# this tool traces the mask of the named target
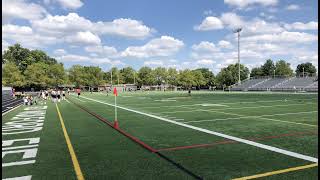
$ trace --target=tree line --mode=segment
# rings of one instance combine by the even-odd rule
[[[192,70],[188,69],[178,71],[174,68],[170,68],[158,67],[153,69],[149,67],[142,67],[137,71],[130,67],[125,67],[121,69],[114,67],[108,72],[104,72],[101,68],[94,66],[87,66],[75,65],[68,69],[65,69],[62,63],[58,63],[55,59],[50,57],[44,52],[40,50],[31,50],[22,47],[17,43],[4,51],[2,58],[2,85],[23,88],[29,88],[31,87],[39,89],[53,87],[60,85],[68,85],[97,87],[98,85],[111,84],[111,79],[113,84],[135,84],[139,86],[148,85],[158,85],[167,84],[173,86],[181,86],[185,88],[195,87],[198,89],[206,87],[215,87],[220,88],[235,84],[238,80],[238,72],[239,64],[231,64],[224,68],[216,75],[207,68],[200,68]],[[294,71],[290,68],[290,64],[283,60],[279,60],[275,64],[270,58],[260,67],[253,68],[250,72],[248,67],[240,63],[240,79],[245,81],[248,77],[269,76],[290,76],[294,75]],[[313,74],[317,72],[315,67],[310,63],[302,63],[297,66],[295,73],[300,75],[303,71],[307,74]]]

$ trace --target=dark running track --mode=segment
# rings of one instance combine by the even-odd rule
[[[7,94],[2,94],[2,114],[22,104],[23,102],[23,100],[18,98],[16,99],[11,96]]]

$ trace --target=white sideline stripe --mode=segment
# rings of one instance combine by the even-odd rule
[[[281,105],[265,106],[251,106],[247,107],[231,108],[220,108],[215,110],[222,110],[239,109],[253,109],[257,108],[274,107],[278,107],[295,106],[299,105],[314,104],[312,103],[307,103],[303,104],[295,104]],[[185,111],[187,110],[177,111],[171,111],[159,112],[162,113],[169,114],[173,113],[182,112],[188,112],[201,111],[203,110],[197,109],[193,110],[191,110]],[[207,111],[217,112],[219,111],[210,110],[210,109]],[[183,108],[193,109],[195,109],[190,107],[185,107]]]
[[[22,102],[13,108],[3,113],[2,112],[2,116],[3,116],[8,113],[21,106],[23,103]]]
[[[192,121],[184,121],[184,123],[202,122],[217,121],[230,120],[235,119],[250,118],[264,117],[275,116],[281,116],[285,115],[298,114],[305,114],[317,112],[319,111],[311,111],[309,112],[301,112],[291,113],[275,114],[271,114],[256,116],[249,116],[237,117],[231,118],[215,119],[204,120]]]
[[[65,100],[69,103],[71,102],[66,99]]]
[[[202,128],[197,127],[179,122],[178,122],[164,118],[149,114],[134,110],[123,107],[117,105],[118,108],[133,112],[147,116],[164,121],[178,125],[192,129],[209,134],[210,134],[222,137],[239,142],[240,142],[257,147],[275,152],[297,158],[317,163],[318,159],[313,157],[301,154],[286,150],[259,143],[244,139],[224,134],[217,132],[212,131]],[[116,106],[112,104],[90,98],[85,97],[81,97],[92,101],[93,101],[97,102],[111,106]]]

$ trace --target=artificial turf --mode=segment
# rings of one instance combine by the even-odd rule
[[[253,141],[317,158],[318,154],[318,122],[317,118],[318,94],[270,93],[234,93],[194,92],[190,96],[185,92],[131,92],[129,93],[120,93],[116,100],[119,106],[160,117],[213,131]],[[194,179],[191,176],[171,163],[155,154],[148,151],[97,119],[79,108],[75,103],[104,118],[110,122],[114,122],[114,107],[100,102],[114,104],[114,97],[105,93],[82,93],[80,99],[72,95],[68,96],[69,102],[65,101],[57,104],[61,113],[85,179]],[[195,174],[205,179],[230,179],[310,164],[311,162],[293,157],[237,142],[233,143],[220,143],[228,140],[224,138],[208,134],[133,112],[118,108],[118,118],[121,129],[134,136],[155,149],[162,149],[180,147],[186,147],[178,150],[166,151],[161,151],[161,153]],[[35,134],[41,137],[37,159],[37,163],[30,167],[26,166],[14,168],[3,168],[3,178],[20,175],[28,173],[33,175],[32,179],[72,179],[76,178],[54,104],[48,101],[48,107],[43,130],[40,134]],[[263,179],[318,179],[317,167],[271,176]],[[23,109],[20,108],[3,116],[2,124],[9,121],[17,113]],[[202,147],[188,148],[187,146],[210,144],[218,144]],[[9,137],[2,135],[3,140]],[[10,139],[18,137],[10,135]]]

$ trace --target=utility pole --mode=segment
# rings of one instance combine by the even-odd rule
[[[304,66],[303,68],[303,79],[304,77]]]
[[[241,84],[240,75],[240,32],[242,29],[243,28],[238,28],[234,30],[235,31],[233,32],[238,34],[238,84]]]

